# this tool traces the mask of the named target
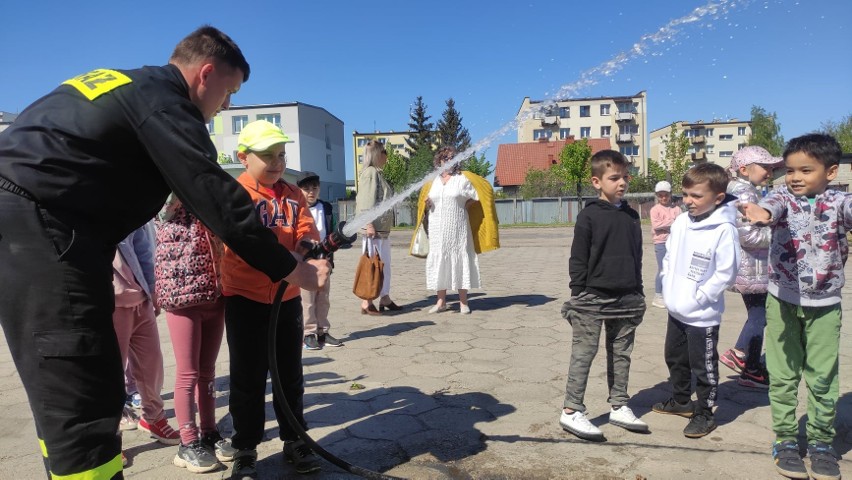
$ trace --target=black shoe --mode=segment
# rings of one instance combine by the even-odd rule
[[[256,468],[257,454],[256,450],[252,449],[246,449],[244,450],[240,450],[236,453],[234,462],[232,469],[231,480],[252,480],[257,478],[257,472]]]
[[[672,398],[671,398],[664,402],[654,404],[651,410],[657,413],[675,415],[681,416],[687,418],[692,418],[694,415],[694,405],[691,400],[684,404],[679,403]]]
[[[303,440],[300,439],[295,441],[285,441],[283,448],[283,453],[287,461],[294,464],[295,469],[298,473],[303,474],[314,472],[320,470],[321,466],[319,457],[314,453],[312,449],[305,444]]]
[[[799,447],[796,441],[790,440],[773,443],[773,449],[772,453],[777,472],[781,475],[793,479],[809,479],[809,475],[804,463],[799,453]]]
[[[304,348],[308,350],[320,350],[322,347],[319,342],[318,338],[316,334],[310,334],[304,337]]]
[[[716,425],[712,414],[702,413],[698,413],[693,416],[683,432],[687,438],[700,438],[712,432],[716,427]]]
[[[344,343],[330,334],[326,333],[319,336],[319,341],[320,345],[325,346],[336,347],[340,347],[344,345]]]
[[[811,472],[811,476],[817,480],[832,480],[841,478],[838,462],[839,456],[831,446],[822,442],[816,442],[808,445],[808,456],[810,460]]]

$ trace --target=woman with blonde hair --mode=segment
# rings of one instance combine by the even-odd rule
[[[363,240],[362,249],[372,255],[377,251],[384,264],[383,275],[383,283],[380,295],[379,309],[369,300],[363,300],[361,306],[361,314],[379,315],[386,309],[390,311],[395,311],[403,309],[394,303],[389,296],[391,276],[391,246],[389,238],[390,230],[394,223],[394,213],[392,209],[385,212],[372,222],[364,226],[361,230]],[[377,140],[373,139],[366,144],[364,156],[363,166],[359,174],[358,189],[356,200],[356,216],[370,210],[380,203],[393,196],[392,188],[385,179],[382,170],[387,161],[387,155],[384,145]]]

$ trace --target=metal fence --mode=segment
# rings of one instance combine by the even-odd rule
[[[519,199],[499,199],[495,201],[499,223],[503,225],[524,224],[563,224],[576,222],[577,215],[579,210],[576,198],[567,197]],[[416,202],[404,201],[394,206],[395,226],[414,226],[417,209]],[[651,207],[655,204],[655,198],[653,193],[626,194],[626,200],[640,215],[641,219],[648,219]],[[338,217],[347,221],[351,220],[355,215],[355,200],[341,200],[337,202]],[[583,204],[588,200],[595,197],[584,197]]]

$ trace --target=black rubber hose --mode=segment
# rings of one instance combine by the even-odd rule
[[[364,478],[380,480],[404,480],[397,477],[389,476],[361,467],[351,464],[335,456],[316,443],[306,432],[296,418],[286,401],[281,383],[277,362],[277,351],[276,344],[278,320],[280,309],[280,302],[289,283],[282,281],[274,297],[270,315],[268,335],[268,356],[269,366],[275,399],[279,399],[279,405],[289,425],[310,448],[324,459],[346,471]]]

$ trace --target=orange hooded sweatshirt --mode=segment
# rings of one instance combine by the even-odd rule
[[[260,221],[266,227],[272,230],[278,239],[279,243],[292,252],[296,251],[296,246],[303,240],[319,240],[318,232],[304,196],[300,189],[279,179],[272,190],[262,186],[250,175],[244,171],[237,180],[248,192],[251,197]],[[239,295],[260,303],[271,304],[280,282],[273,283],[266,275],[248,265],[232,250],[226,247],[224,256],[221,263],[222,289],[225,296]],[[300,286],[290,284],[281,301],[290,300],[300,295]],[[277,195],[275,190],[282,192]]]

